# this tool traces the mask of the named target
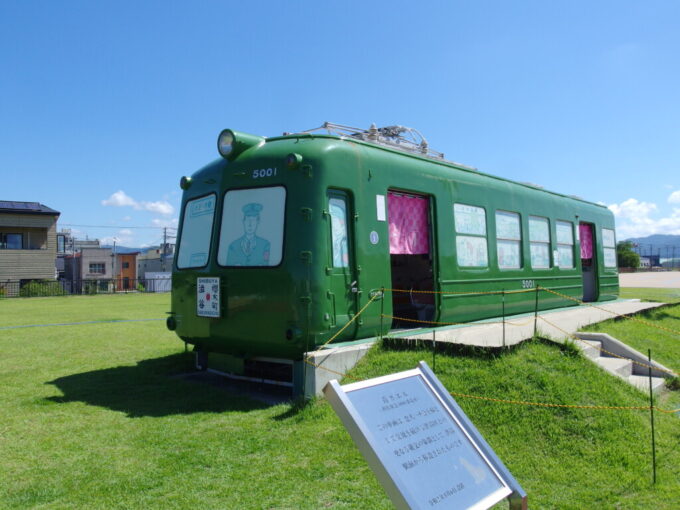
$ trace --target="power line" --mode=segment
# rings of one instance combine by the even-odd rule
[[[59,223],[59,226],[73,227],[96,228],[102,228],[125,229],[152,229],[159,230],[168,229],[177,230],[177,227],[143,226],[133,226],[125,225],[121,226],[109,225],[87,225],[77,224],[63,223]]]

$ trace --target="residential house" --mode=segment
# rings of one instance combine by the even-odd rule
[[[140,252],[131,252],[133,253],[117,254],[115,256],[115,260],[116,268],[114,276],[117,283],[117,290],[121,291],[134,290],[137,286],[137,257]]]
[[[113,251],[109,248],[94,247],[92,248],[82,248],[77,252],[71,255],[66,255],[64,263],[64,273],[65,279],[73,285],[71,292],[78,293],[82,292],[105,291],[111,290],[114,273],[115,262]]]
[[[59,212],[37,202],[0,201],[0,282],[14,281],[23,284],[32,280],[55,280],[55,263],[57,248],[56,230]]]
[[[146,278],[146,273],[158,273],[171,272],[173,261],[175,244],[166,244],[164,250],[162,246],[156,248],[152,248],[137,256],[137,273],[139,278]]]
[[[73,237],[70,229],[62,229],[56,233],[57,243],[56,266],[57,278],[62,281],[65,277],[65,258],[69,255],[73,255],[75,252],[75,248],[74,244],[75,240]]]

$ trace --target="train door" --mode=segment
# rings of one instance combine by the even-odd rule
[[[358,287],[356,273],[356,265],[353,254],[353,226],[350,219],[354,217],[350,198],[346,193],[339,190],[329,190],[327,197],[327,201],[329,224],[328,232],[329,252],[329,258],[326,270],[328,285],[327,296],[330,302],[331,313],[329,318],[331,328],[335,329],[345,326],[357,311]],[[356,321],[344,331],[341,338],[354,338],[357,326]]]
[[[583,284],[583,292],[582,301],[587,302],[595,301],[597,298],[597,251],[595,248],[593,223],[579,223],[579,233],[581,256],[581,261]]]
[[[426,196],[390,191],[388,195],[388,220],[391,274],[393,312],[394,318],[392,326],[399,328],[423,327],[428,325],[427,321],[435,320],[435,295],[430,291],[434,291],[432,235],[430,208],[430,199]]]

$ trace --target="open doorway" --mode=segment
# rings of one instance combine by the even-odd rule
[[[587,302],[591,302],[597,300],[597,280],[596,276],[597,268],[596,254],[593,231],[594,233],[593,224],[589,223],[580,223],[579,228],[580,250],[583,285],[583,290],[582,301]]]
[[[400,192],[390,191],[388,195],[388,215],[390,246],[390,258],[392,281],[392,287],[396,292],[392,293],[393,314],[394,318],[392,328],[406,328],[423,327],[429,325],[425,321],[432,321],[435,316],[435,296],[432,292],[434,287],[431,226],[430,217],[430,201],[428,197]]]

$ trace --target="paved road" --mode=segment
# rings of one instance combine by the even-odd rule
[[[619,274],[620,286],[623,287],[646,288],[676,288],[680,289],[680,271],[673,271],[671,272],[650,272],[628,273],[623,273]]]

